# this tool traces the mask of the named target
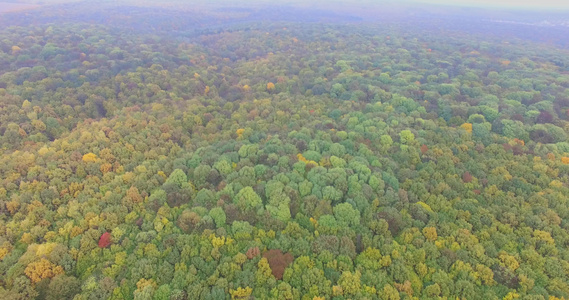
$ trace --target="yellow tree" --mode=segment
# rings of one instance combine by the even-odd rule
[[[270,92],[274,90],[275,88],[275,84],[271,82],[267,83],[267,90]]]
[[[338,282],[341,287],[344,294],[345,295],[350,295],[354,296],[359,293],[359,292],[361,288],[361,280],[360,282],[361,274],[359,270],[354,273],[347,271],[342,273]]]
[[[248,299],[252,292],[252,288],[248,287],[243,288],[241,287],[240,287],[236,290],[231,289],[230,292],[232,300],[235,299]]]
[[[91,153],[86,153],[88,154],[83,155],[82,160],[85,162],[95,162],[97,157],[95,154]]]
[[[261,285],[265,284],[268,279],[272,277],[272,271],[268,262],[267,258],[263,258],[259,261],[258,266],[258,268],[256,274],[256,279],[258,284]]]
[[[460,126],[460,127],[466,130],[467,132],[472,133],[472,124],[470,123],[465,123]]]
[[[46,278],[52,278],[60,274],[64,274],[63,268],[52,263],[44,258],[43,258],[38,261],[31,263],[26,267],[24,273],[31,279],[32,283],[36,283]]]
[[[21,48],[15,45],[11,47],[12,51],[12,54],[15,54],[13,55],[18,54],[21,50]]]
[[[438,236],[437,237],[437,232],[435,227],[427,227],[423,228],[422,232],[425,237],[426,238],[431,241],[433,241],[437,240]]]
[[[381,299],[386,300],[399,300],[400,298],[399,292],[393,287],[389,284],[386,284],[383,289],[382,291],[378,291],[378,292],[380,295]]]

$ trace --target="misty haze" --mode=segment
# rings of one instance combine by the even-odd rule
[[[328,299],[503,299],[552,300],[569,298],[569,3],[551,0],[535,1],[491,0],[323,1],[222,1],[162,1],[0,0],[0,299],[92,300],[289,299],[313,300]]]

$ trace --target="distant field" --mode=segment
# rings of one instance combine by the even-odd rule
[[[31,4],[11,3],[0,2],[0,13],[11,12],[19,11],[37,8],[39,7],[39,5]]]

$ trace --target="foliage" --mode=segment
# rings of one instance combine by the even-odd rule
[[[212,15],[186,14],[186,18],[140,18],[141,7],[126,19],[110,8],[103,16],[88,12],[87,2],[75,7],[93,22],[74,20],[52,24],[31,21],[0,27],[0,299],[332,299],[477,299],[569,299],[569,222],[569,142],[569,77],[566,50],[526,40],[479,35],[464,35],[442,28],[419,27],[415,24],[367,23],[224,23],[221,10]],[[29,20],[58,20],[64,10],[42,7],[45,16],[29,11]],[[141,25],[139,31],[112,27],[118,20]],[[177,26],[176,30],[162,30],[160,26]],[[218,30],[206,26],[220,21]]]
[[[102,234],[99,240],[98,245],[100,248],[104,248],[108,247],[111,243],[111,236],[109,232],[106,232]]]

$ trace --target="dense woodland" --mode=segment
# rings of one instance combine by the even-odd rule
[[[404,24],[276,23],[242,23],[186,35],[132,32],[101,24],[64,22],[0,28],[0,299],[516,299],[567,299],[569,292],[569,52],[557,46],[442,29],[421,28]]]

